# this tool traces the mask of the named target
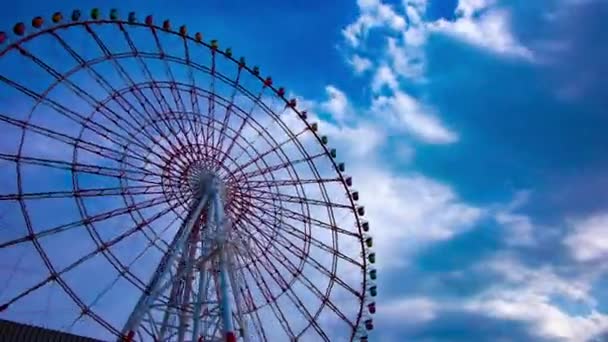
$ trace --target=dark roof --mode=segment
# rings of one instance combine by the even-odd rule
[[[67,333],[33,326],[0,319],[0,341],[5,342],[87,342],[101,342],[91,338],[79,336]]]

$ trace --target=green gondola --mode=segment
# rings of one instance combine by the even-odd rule
[[[94,21],[95,20],[99,19],[100,15],[100,10],[97,8],[95,8],[91,10],[91,17]]]

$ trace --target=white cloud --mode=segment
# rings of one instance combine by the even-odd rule
[[[559,276],[549,267],[545,267],[538,269],[532,269],[507,257],[494,259],[484,264],[488,270],[497,272],[506,277],[506,282],[495,285],[466,303],[464,307],[468,310],[504,319],[508,319],[531,323],[535,327],[532,331],[541,337],[573,342],[585,341],[608,328],[608,316],[597,311],[595,301],[590,294],[591,287],[589,279],[566,279]],[[552,301],[554,296],[559,296],[586,306],[589,311],[586,313],[577,315],[569,313]]]
[[[528,216],[506,212],[498,212],[495,217],[497,222],[498,223],[504,226],[508,229],[508,234],[506,238],[506,243],[510,245],[516,245],[527,246],[532,245],[536,242],[533,237],[533,226]]]
[[[404,262],[404,255],[411,253],[429,243],[449,239],[473,227],[483,214],[483,210],[470,205],[461,200],[451,187],[419,174],[402,174],[387,167],[386,159],[379,153],[389,132],[386,122],[390,117],[380,120],[378,115],[366,120],[364,116],[353,116],[342,122],[329,122],[321,120],[313,111],[309,112],[310,120],[319,122],[320,131],[328,135],[331,145],[344,153],[347,161],[347,173],[353,177],[353,189],[359,191],[361,199],[358,203],[366,207],[366,217],[370,222],[371,228],[370,233],[374,238],[379,268],[387,268],[397,266]],[[413,153],[409,146],[403,145],[400,149],[404,160],[410,158]],[[301,103],[305,103],[312,108],[320,107],[313,102],[302,100]]]
[[[429,243],[445,240],[470,229],[479,219],[484,214],[482,210],[464,203],[449,186],[421,175],[396,175],[381,167],[374,167],[378,162],[370,160],[366,163],[362,163],[352,172],[355,188],[361,192],[361,203],[365,204],[371,225],[371,232],[376,242],[376,251],[379,267],[389,267],[398,266],[408,262],[406,256]]]
[[[428,143],[439,144],[455,143],[458,139],[458,135],[443,125],[433,109],[420,103],[415,99],[401,90],[400,82],[403,78],[419,81],[423,81],[426,65],[424,47],[427,40],[428,30],[424,17],[426,6],[426,0],[410,0],[403,3],[404,14],[398,13],[393,7],[383,3],[379,0],[357,1],[361,13],[358,19],[342,31],[344,36],[354,50],[349,60],[356,72],[360,73],[369,69],[375,68],[370,81],[372,92],[376,95],[387,89],[392,96],[381,96],[372,100],[370,112],[386,124],[399,130],[407,132],[417,139]],[[359,53],[366,51],[367,36],[371,29],[382,26],[386,30],[392,31],[395,35],[386,37],[386,49],[380,53],[379,62],[361,59]]]
[[[608,255],[608,213],[601,213],[573,222],[574,229],[564,240],[564,244],[570,249],[571,253],[576,260],[583,261],[592,261],[601,259],[605,259]]]
[[[353,158],[358,162],[365,162],[385,141],[387,133],[384,127],[362,117],[357,115],[356,110],[351,106],[346,94],[339,89],[331,85],[326,87],[326,91],[328,98],[320,103],[295,96],[303,107],[308,109],[309,122],[318,122],[320,131],[330,139],[330,144],[346,154],[348,158]],[[336,122],[330,122],[322,119],[317,115],[317,111],[325,111],[332,115]],[[349,116],[340,115],[340,113],[353,114]],[[338,113],[337,118],[335,113]]]
[[[353,127],[345,126],[336,126],[329,123],[323,123],[323,131],[327,133],[332,139],[332,143],[336,141],[341,151],[344,150],[350,157],[357,158],[363,158],[368,157],[375,152],[382,143],[384,143],[387,134],[381,128],[368,123],[361,123]],[[363,159],[361,162],[365,162]]]
[[[417,81],[423,79],[426,66],[424,52],[424,50],[413,44],[424,44],[420,41],[426,39],[426,34],[422,31],[410,29],[405,34],[404,40],[409,42],[414,41],[416,43],[403,43],[395,38],[387,38],[388,43],[386,52],[391,64],[391,68],[398,76]]]
[[[372,64],[371,60],[368,59],[360,56],[358,54],[354,54],[348,61],[349,61],[349,63],[353,68],[356,74],[361,74],[366,71],[372,68],[373,64]]]
[[[405,92],[396,91],[392,97],[382,96],[375,99],[370,110],[378,117],[398,125],[417,138],[428,143],[441,144],[455,143],[458,139],[458,135],[444,126],[438,118],[431,114],[432,110],[427,108]]]
[[[377,93],[385,86],[392,90],[398,89],[398,82],[396,77],[390,67],[386,65],[382,65],[377,69],[372,81],[371,87],[374,92]]]
[[[403,16],[397,14],[391,6],[384,4],[379,0],[358,0],[358,4],[361,14],[355,22],[347,26],[342,32],[348,43],[354,47],[358,47],[365,38],[371,29],[379,27],[386,27],[395,30],[403,30],[406,26],[406,22]]]
[[[454,21],[450,21],[443,19],[430,23],[428,27],[431,31],[443,33],[495,53],[525,58],[525,59],[533,60],[533,53],[516,39],[511,32],[510,23],[510,14],[508,11],[495,8],[480,7],[487,10],[478,14],[479,6],[487,6],[485,1],[470,1],[466,4],[459,7],[458,13],[461,15]]]
[[[534,322],[537,334],[544,337],[574,342],[586,341],[598,334],[608,327],[608,317],[594,310],[592,313],[585,316],[571,316],[562,311],[557,307],[551,304],[543,297],[528,296],[520,295],[519,297],[503,298],[499,297],[480,302],[472,305],[471,308],[481,312],[488,313],[497,317],[516,320]]]
[[[553,294],[560,294],[574,300],[586,302],[591,305],[596,303],[589,294],[591,286],[588,281],[572,279],[565,279],[557,275],[551,266],[545,266],[533,269],[506,255],[500,255],[483,264],[487,269],[498,273],[504,276],[506,280],[505,283],[498,284],[497,288],[502,286],[509,287],[518,287],[528,293],[545,296]]]
[[[424,80],[425,62],[425,47],[428,35],[432,33],[445,34],[465,42],[498,54],[522,58],[530,60],[534,58],[532,51],[520,43],[513,34],[511,28],[510,12],[498,6],[496,0],[460,0],[455,10],[456,20],[439,19],[433,22],[425,19],[427,0],[403,0],[402,13],[391,6],[383,3],[379,0],[358,1],[360,16],[343,30],[343,35],[352,49],[351,53],[355,55],[361,50],[365,50],[369,35],[373,29],[381,27],[379,33],[386,44],[382,50],[377,52],[379,58],[384,64],[380,63],[380,68],[387,63],[393,68],[398,76],[413,80]],[[351,62],[355,57],[347,58],[357,73],[361,73],[362,65]]]
[[[350,110],[348,100],[345,94],[340,90],[334,86],[328,85],[325,89],[328,98],[326,101],[322,102],[320,106],[322,110],[332,115],[333,118],[337,120],[343,120]]]
[[[525,191],[521,191],[516,194],[511,202],[502,208],[498,209],[495,214],[495,221],[506,229],[506,243],[513,246],[530,246],[536,243],[534,236],[534,226],[530,218],[526,215],[517,213],[517,210],[528,201],[529,196],[529,192]]]
[[[456,8],[456,14],[467,17],[471,17],[476,13],[481,10],[489,7],[490,5],[496,2],[493,0],[459,0],[458,4]]]
[[[378,314],[382,319],[383,322],[385,322],[402,325],[405,324],[420,324],[434,319],[436,316],[440,306],[430,298],[422,297],[407,298],[391,300],[390,302],[383,302],[378,304]],[[406,320],[402,319],[405,315],[409,318]]]

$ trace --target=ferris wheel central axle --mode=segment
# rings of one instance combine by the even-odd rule
[[[136,331],[141,328],[155,337],[155,341],[165,341],[176,335],[178,342],[185,342],[185,334],[190,330],[193,341],[203,341],[210,328],[210,322],[205,313],[211,312],[208,306],[211,302],[208,297],[211,281],[216,280],[216,294],[220,298],[214,302],[218,307],[222,317],[216,323],[215,331],[218,325],[222,326],[224,340],[228,342],[236,342],[236,335],[234,331],[232,303],[230,296],[230,289],[232,284],[235,303],[239,303],[235,289],[235,277],[231,273],[229,247],[229,225],[224,216],[225,186],[218,176],[198,166],[194,166],[189,177],[190,186],[195,198],[184,222],[178,231],[133,311],[123,329],[123,333],[128,342],[134,339]],[[165,306],[160,323],[155,318],[154,307]],[[198,286],[195,293],[194,282],[196,272],[198,272]],[[178,321],[177,325],[169,324],[172,318]],[[237,321],[242,324],[242,318],[239,314]],[[148,329],[143,327],[142,323],[148,323]],[[167,290],[169,291],[168,300],[165,299]],[[201,316],[202,308],[206,309]],[[206,222],[201,221],[206,216]]]

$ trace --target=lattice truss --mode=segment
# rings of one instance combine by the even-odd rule
[[[373,328],[376,271],[369,265],[376,262],[364,209],[356,204],[360,195],[351,188],[352,180],[316,123],[269,77],[262,77],[260,70],[198,33],[190,36],[185,26],[174,29],[168,20],[157,25],[150,15],[140,22],[134,12],[122,20],[114,9],[105,16],[96,8],[86,15],[76,10],[66,17],[57,12],[47,20],[36,16],[30,24],[16,23],[11,33],[0,32],[0,317],[102,339],[203,341],[224,340],[227,327],[233,330],[238,340],[251,341],[320,341],[367,340],[366,331]]]

